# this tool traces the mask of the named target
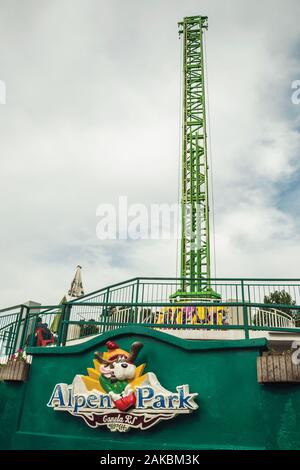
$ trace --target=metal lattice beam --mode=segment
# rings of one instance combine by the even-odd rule
[[[203,32],[207,27],[207,17],[201,16],[187,17],[179,24],[179,33],[183,38],[183,103],[182,144],[182,192],[181,196],[182,214],[181,270],[181,277],[185,279],[182,286],[183,292],[190,292],[194,293],[209,290],[210,268],[209,206],[208,185],[207,142],[205,106],[205,88],[203,42]]]

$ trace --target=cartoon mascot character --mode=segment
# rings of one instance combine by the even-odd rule
[[[136,402],[136,398],[134,390],[136,386],[141,384],[146,378],[148,374],[142,375],[145,365],[144,363],[138,367],[134,364],[139,352],[142,348],[143,344],[139,342],[134,342],[131,346],[130,352],[120,349],[118,345],[112,341],[108,341],[106,344],[109,352],[95,352],[94,361],[95,369],[88,369],[89,377],[82,377],[88,389],[94,388],[110,395],[113,402],[118,410],[125,411],[135,406]]]

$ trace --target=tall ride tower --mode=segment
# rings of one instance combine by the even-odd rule
[[[208,172],[205,88],[203,38],[203,33],[207,26],[207,16],[194,16],[185,18],[179,24],[179,32],[183,40],[183,90],[182,113],[182,155],[181,210],[182,226],[181,251],[181,275],[183,279],[181,289],[174,296],[182,298],[219,298],[218,294],[214,293],[210,286],[211,271],[210,266],[210,241],[209,218]]]

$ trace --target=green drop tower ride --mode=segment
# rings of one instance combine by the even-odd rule
[[[179,33],[183,41],[183,71],[182,130],[181,187],[181,227],[182,231],[181,238],[181,287],[174,296],[183,300],[197,298],[216,299],[220,296],[212,290],[210,281],[211,275],[209,213],[209,196],[208,173],[206,112],[203,33],[207,28],[207,16],[194,16],[185,18],[179,24]]]

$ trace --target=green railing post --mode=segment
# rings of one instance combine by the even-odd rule
[[[137,279],[136,289],[135,302],[138,303],[139,299],[139,279]],[[136,305],[134,315],[134,323],[138,323],[138,308]]]
[[[11,356],[12,352],[12,333],[13,327],[11,326],[8,331],[6,346],[6,355],[7,355]]]
[[[104,324],[103,327],[103,332],[104,332],[108,329],[107,326],[109,324],[110,318],[110,313],[108,310],[108,309],[107,305],[105,306],[104,306],[102,315],[103,315]],[[105,296],[105,302],[106,304],[109,302],[110,290],[108,287]],[[109,308],[111,309],[111,305]]]
[[[67,341],[67,337],[69,324],[68,322],[70,318],[71,310],[71,308],[72,306],[68,304],[63,304],[62,323],[61,337],[60,340],[61,346],[65,346]]]
[[[26,322],[27,312],[27,310],[25,315],[24,317],[24,312],[26,309],[25,305],[21,307],[21,312],[19,325],[18,332],[18,337],[20,334],[20,338],[19,347],[23,349],[24,349],[24,330]]]
[[[26,337],[28,329],[29,315],[29,307],[25,306],[24,308],[26,312],[24,319],[24,323],[22,333],[20,344],[23,349],[26,345]]]
[[[135,312],[137,307],[135,307],[134,312],[132,307],[131,305],[130,310],[130,315],[131,323],[134,323]],[[132,287],[131,300],[131,304],[135,303],[134,302],[134,298],[135,288],[136,284],[133,284]]]
[[[18,312],[13,335],[13,347],[12,345],[13,352],[16,352],[18,344],[18,338],[19,336],[22,319],[23,313],[23,307],[22,305],[19,312]],[[19,344],[19,347],[21,347],[21,344]]]
[[[65,306],[63,303],[60,310],[60,319],[57,333],[57,337],[56,342],[57,346],[59,346],[61,345],[63,329],[64,327],[64,322],[65,310]]]
[[[57,334],[57,338],[56,342],[57,346],[61,346],[64,332],[65,324],[64,325],[65,313],[65,305],[63,304],[61,305],[60,314],[60,320]]]
[[[40,314],[35,314],[34,316],[30,317],[30,312],[28,316],[30,322],[30,320],[32,320],[33,326],[33,328],[31,328],[32,333],[29,339],[29,347],[31,347],[35,346],[36,338],[36,331],[37,319],[39,315]]]
[[[243,312],[243,319],[245,335],[245,339],[249,339],[249,328],[248,315],[247,306],[245,302],[244,284],[244,280],[241,280],[241,290],[242,294]]]

